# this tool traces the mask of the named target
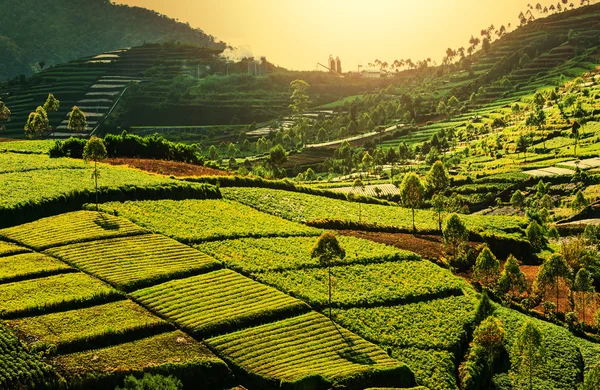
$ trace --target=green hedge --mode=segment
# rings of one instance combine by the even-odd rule
[[[119,187],[107,187],[99,188],[98,198],[100,203],[114,201],[141,200],[170,199],[174,200],[187,199],[221,199],[219,188],[207,184],[191,185],[183,183],[164,184],[141,186],[130,185]],[[25,201],[13,207],[0,209],[0,228],[13,226],[33,221],[45,217],[81,209],[84,204],[95,202],[95,194],[93,190],[85,189],[74,191],[38,201]]]

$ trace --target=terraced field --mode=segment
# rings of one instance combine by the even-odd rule
[[[212,270],[220,266],[216,260],[183,244],[163,236],[151,234],[145,234],[131,237],[114,238],[68,245],[50,249],[46,252],[64,261],[81,270],[94,275],[103,280],[122,290],[128,291],[162,282],[174,278],[179,278]]]
[[[63,273],[74,271],[71,267],[57,260],[39,253],[23,253],[9,256],[0,257],[0,284],[26,279]]]
[[[166,283],[134,292],[131,296],[139,302],[160,315],[173,321],[181,327],[197,335],[210,335],[240,329],[249,324],[275,319],[307,311],[309,307],[302,302],[274,289],[255,282],[250,279],[229,270],[221,270],[206,274]]]

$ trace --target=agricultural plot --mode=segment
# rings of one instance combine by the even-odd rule
[[[454,354],[443,350],[439,351],[433,350],[422,350],[414,348],[391,348],[391,356],[406,363],[415,376],[416,382],[430,390],[459,390],[455,373]]]
[[[23,253],[30,252],[30,250],[12,243],[1,241],[0,242],[0,257],[5,256],[9,256],[18,254]]]
[[[37,221],[13,227],[0,230],[0,236],[38,250],[42,250],[52,247],[73,243],[149,233],[148,231],[125,219],[101,213],[89,211],[79,211],[41,219]]]
[[[262,213],[252,208],[236,202],[216,200],[184,200],[180,201],[166,200],[158,201],[144,201],[112,202],[101,205],[101,210],[118,214],[127,218],[136,223],[157,233],[161,233],[186,243],[194,243],[234,238],[251,237],[300,236],[313,236],[321,234],[319,230]]]
[[[368,185],[363,188],[365,189],[359,188],[348,187],[336,188],[332,188],[331,191],[357,195],[361,196],[365,196],[376,197],[385,196],[400,195],[400,190],[393,184],[380,184],[378,185]]]
[[[42,350],[52,345],[58,346],[59,351],[72,346],[88,349],[92,346],[112,341],[116,342],[124,338],[156,332],[172,328],[167,323],[131,301],[123,300],[86,308],[17,319],[8,321],[9,326],[35,349]]]
[[[246,273],[269,271],[277,271],[298,269],[320,267],[319,260],[310,256],[316,241],[316,237],[286,237],[283,238],[242,239],[203,243],[195,247],[200,250],[213,256],[224,263],[227,267]],[[334,260],[333,264],[337,265],[352,264],[364,264],[408,260],[417,260],[418,256],[411,252],[400,250],[390,246],[378,244],[368,240],[344,236],[338,236],[338,240],[346,252],[346,257],[341,260]]]
[[[359,222],[359,205],[356,203],[300,193],[259,188],[222,188],[221,192],[225,197],[253,207],[264,212],[297,222],[305,222],[323,219],[332,219]],[[408,230],[412,230],[412,221],[411,210],[399,207],[368,204],[362,204],[360,212],[361,221],[382,226],[395,227]],[[485,226],[489,231],[514,232],[527,225],[525,219],[520,217],[466,215],[461,217],[469,229],[475,230]],[[431,210],[415,210],[415,222],[418,229],[437,229],[437,214]]]
[[[0,152],[16,152],[23,153],[40,154],[44,154],[48,153],[51,147],[55,144],[55,140],[13,140],[15,141],[0,142]]]
[[[474,323],[476,308],[476,302],[471,296],[455,296],[446,298],[406,305],[365,308],[355,308],[334,311],[335,320],[349,330],[379,345],[407,348],[430,349],[456,351],[459,345],[467,341],[467,329]]]
[[[8,389],[41,388],[49,388],[57,383],[57,377],[52,368],[41,360],[37,355],[28,351],[25,347],[12,333],[2,326],[0,326],[0,389],[10,390]]]
[[[10,256],[0,257],[0,284],[9,282],[62,273],[68,272],[73,269],[65,264],[57,260],[39,253],[24,253]]]
[[[39,314],[58,309],[64,309],[93,302],[104,302],[118,297],[119,293],[103,283],[83,273],[69,273],[42,278],[10,283],[0,285],[0,295],[2,299],[0,303],[0,318],[13,318],[28,314]]]
[[[427,261],[408,261],[380,264],[340,266],[332,267],[333,285],[332,306],[341,308],[417,302],[430,299],[455,295],[462,295],[462,289],[468,287],[466,283],[457,278],[449,271]],[[268,272],[252,274],[257,280],[276,287],[282,291],[299,298],[316,307],[324,307],[328,302],[328,272],[326,268],[275,272]]]
[[[51,158],[47,155],[28,154],[18,153],[12,153],[8,152],[4,153],[0,152],[0,174],[15,172],[24,172],[36,170],[63,169],[82,169],[86,168],[86,164],[83,160],[67,158]],[[0,143],[0,148],[2,147],[2,143]]]
[[[212,353],[203,345],[180,331],[174,331],[109,347],[58,356],[54,360],[59,372],[65,377],[73,389],[98,389],[113,388],[120,384],[125,375],[149,372],[164,375],[177,375],[185,385],[194,388],[225,388],[231,382],[231,375],[226,364]]]
[[[208,344],[234,365],[270,383],[284,387],[303,386],[313,388],[327,388],[333,385],[347,385],[357,389],[367,377],[370,386],[406,386],[414,385],[413,375],[404,364],[389,357],[384,351],[333,323],[326,317],[315,312],[311,312],[300,316],[231,333],[206,340]]]
[[[160,315],[171,320],[192,333],[201,335],[216,334],[238,329],[258,321],[263,321],[303,312],[308,310],[308,306],[302,302],[278,291],[273,288],[265,286],[230,270],[220,270],[206,274],[170,282],[134,292],[132,296],[138,301]]]
[[[122,290],[129,291],[159,283],[175,277],[189,276],[217,268],[221,265],[214,259],[192,248],[164,236],[152,234],[146,234],[129,237],[124,237],[88,242],[73,244],[47,250],[48,253],[88,273],[92,274]]]

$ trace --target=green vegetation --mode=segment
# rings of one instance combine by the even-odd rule
[[[0,242],[0,255],[1,257],[14,255],[22,253],[29,252],[29,249],[22,247],[12,243],[1,241]]]
[[[67,272],[73,269],[65,264],[50,257],[36,253],[24,253],[5,257],[0,257],[0,284],[10,282],[38,277],[45,276]]]
[[[202,335],[217,334],[242,328],[247,325],[305,311],[309,308],[302,302],[288,296],[274,289],[255,282],[250,279],[229,270],[221,270],[202,275],[169,282],[134,292],[132,296],[141,303],[162,316],[173,321],[183,328],[195,334]]]
[[[332,267],[331,271],[336,282],[333,291],[333,307],[349,307],[380,304],[405,303],[416,302],[427,299],[462,294],[461,289],[467,285],[453,276],[450,271],[441,268],[427,261],[403,261],[393,263],[362,265],[351,265],[343,267]],[[328,301],[327,278],[327,269],[305,269],[279,272],[265,272],[252,275],[258,280],[273,286],[293,296],[301,298],[310,304],[319,307],[324,307]]]
[[[457,382],[454,374],[455,368],[454,361],[455,359],[452,353],[446,351],[428,350],[422,350],[414,348],[392,348],[392,356],[400,361],[405,362],[414,374],[416,381],[431,390],[458,390]]]
[[[88,349],[92,346],[97,346],[111,340],[116,341],[124,336],[130,337],[163,329],[169,328],[166,322],[150,313],[131,301],[123,300],[80,309],[29,317],[8,321],[8,325],[30,342],[32,348],[42,350],[55,345],[61,352],[74,347]]]
[[[162,282],[174,278],[197,274],[217,268],[220,264],[212,258],[164,236],[149,234],[130,237],[123,237],[68,245],[50,249],[46,252],[81,270],[94,275],[120,289],[128,291]]]
[[[69,273],[36,279],[4,284],[0,285],[0,294],[3,298],[0,304],[0,317],[11,318],[27,314],[39,314],[58,309],[65,309],[79,305],[94,302],[104,302],[119,296],[119,293],[103,283],[83,273]]]
[[[53,247],[75,243],[143,234],[149,232],[125,219],[106,214],[88,211],[78,211],[41,219],[37,221],[14,227],[0,230],[0,236],[38,250],[42,250]]]
[[[293,236],[308,236],[320,234],[317,229],[307,227],[256,211],[250,207],[232,201],[210,200],[185,200],[181,201],[161,200],[117,203],[113,202],[101,205],[100,209],[106,212],[115,213],[157,233],[161,233],[186,243],[194,243],[232,238],[253,237]]]
[[[228,267],[246,273],[253,273],[267,271],[277,271],[319,267],[318,261],[311,257],[311,251],[315,241],[315,237],[277,237],[273,238],[247,239],[228,240],[215,242],[209,242],[196,246],[200,250],[211,255],[224,263]],[[362,264],[408,260],[415,260],[419,258],[413,253],[365,240],[352,237],[338,236],[338,240],[347,253],[344,259],[333,261],[331,265]]]
[[[113,388],[121,383],[126,375],[146,372],[164,375],[172,375],[177,377],[187,386],[204,386],[208,388],[223,388],[231,382],[231,375],[226,365],[203,345],[180,331],[176,331],[100,349],[69,354],[56,357],[55,361],[61,373],[75,389],[86,389]]]
[[[327,386],[348,384],[354,387],[367,383],[372,386],[393,384],[398,386],[414,384],[412,375],[405,365],[391,358],[382,350],[347,331],[334,325],[328,318],[317,313],[312,312],[297,317],[251,328],[209,339],[205,341],[235,366],[239,367],[275,385],[280,383],[286,387],[294,385],[315,386]]]

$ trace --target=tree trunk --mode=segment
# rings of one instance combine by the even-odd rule
[[[441,211],[438,211],[438,224],[440,232],[442,232],[442,226],[441,215]]]
[[[412,209],[412,218],[413,230],[414,234],[416,232],[415,219],[415,211],[413,207]]]
[[[94,161],[94,169],[95,185],[95,189],[96,207],[96,211],[99,211],[98,200],[98,182],[97,167],[97,163],[98,162]]]
[[[328,267],[328,271],[329,287],[329,317],[331,321],[332,319],[332,292],[331,273],[331,266],[329,263]]]
[[[559,311],[559,278],[557,275],[556,280],[556,313],[560,312]]]

